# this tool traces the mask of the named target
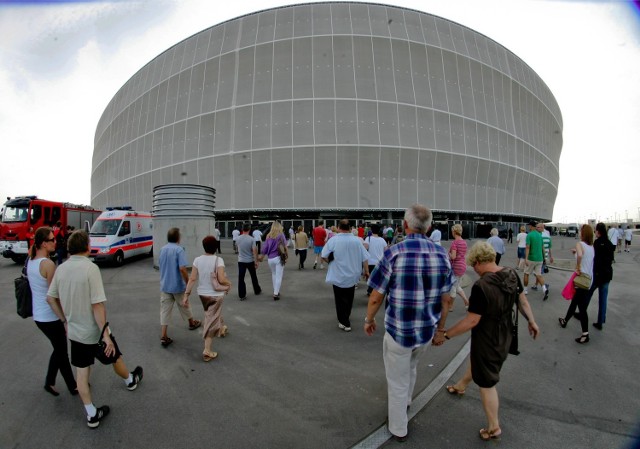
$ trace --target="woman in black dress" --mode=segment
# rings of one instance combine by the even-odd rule
[[[492,246],[485,242],[479,242],[467,253],[466,260],[468,265],[473,267],[480,278],[472,287],[467,315],[455,325],[444,332],[445,339],[462,334],[471,329],[471,339],[470,362],[463,378],[455,384],[446,388],[449,393],[462,395],[472,379],[480,388],[480,395],[488,422],[487,427],[480,429],[479,435],[482,440],[499,439],[501,432],[498,416],[499,401],[496,386],[502,365],[506,359],[511,341],[512,316],[513,306],[517,303],[520,312],[528,321],[529,332],[533,338],[537,337],[539,330],[526,297],[520,279],[514,269],[496,265],[495,260],[496,253]]]

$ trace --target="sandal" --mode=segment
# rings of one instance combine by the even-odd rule
[[[189,325],[189,330],[194,330],[200,327],[201,325],[201,321],[197,320],[193,320],[193,323]]]
[[[457,395],[460,397],[464,395],[465,394],[465,390],[461,390],[455,387],[455,385],[449,385],[445,387],[447,392],[452,395]]]
[[[207,353],[209,352],[203,352],[203,360],[206,362],[208,362],[214,359],[218,356],[218,353],[216,352]]]
[[[479,437],[484,441],[496,440],[500,440],[501,434],[501,429],[499,428],[491,430],[485,429],[484,428],[479,430]]]
[[[566,328],[567,324],[567,321],[563,318],[558,318],[559,323],[562,328]]]
[[[173,341],[170,337],[162,337],[161,340],[161,345],[164,347],[166,347],[170,345]]]

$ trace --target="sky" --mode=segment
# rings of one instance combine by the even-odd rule
[[[207,0],[73,1],[26,1],[0,0],[0,191],[0,198],[34,195],[50,200],[89,204],[92,155],[96,126],[107,104],[127,80],[152,59],[181,40],[221,22],[259,10],[303,2],[262,0],[226,2]],[[389,0],[382,3],[415,9],[449,19],[489,36],[524,60],[547,84],[561,107],[564,124],[559,186],[552,222],[585,222],[589,219],[619,222],[640,219],[640,1],[473,0]]]

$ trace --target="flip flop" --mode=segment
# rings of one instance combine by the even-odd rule
[[[457,389],[454,385],[449,385],[445,387],[447,392],[450,394],[454,395],[458,395],[460,397],[464,395],[465,394],[465,390],[461,390]]]
[[[500,440],[501,434],[501,429],[499,428],[491,430],[485,429],[484,428],[479,430],[479,437],[484,441],[496,440]]]
[[[203,360],[206,362],[208,362],[214,359],[218,356],[218,353],[216,352],[209,353],[205,352],[203,352]]]

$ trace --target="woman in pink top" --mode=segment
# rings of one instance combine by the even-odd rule
[[[453,302],[457,294],[459,294],[463,300],[466,308],[469,304],[468,299],[460,285],[460,280],[466,271],[466,265],[465,258],[467,250],[467,244],[462,238],[462,226],[459,224],[455,224],[452,228],[452,232],[454,236],[454,240],[451,245],[449,252],[449,256],[451,261],[453,272],[455,277],[455,281],[450,292],[451,300],[451,306],[450,311],[453,311]]]

